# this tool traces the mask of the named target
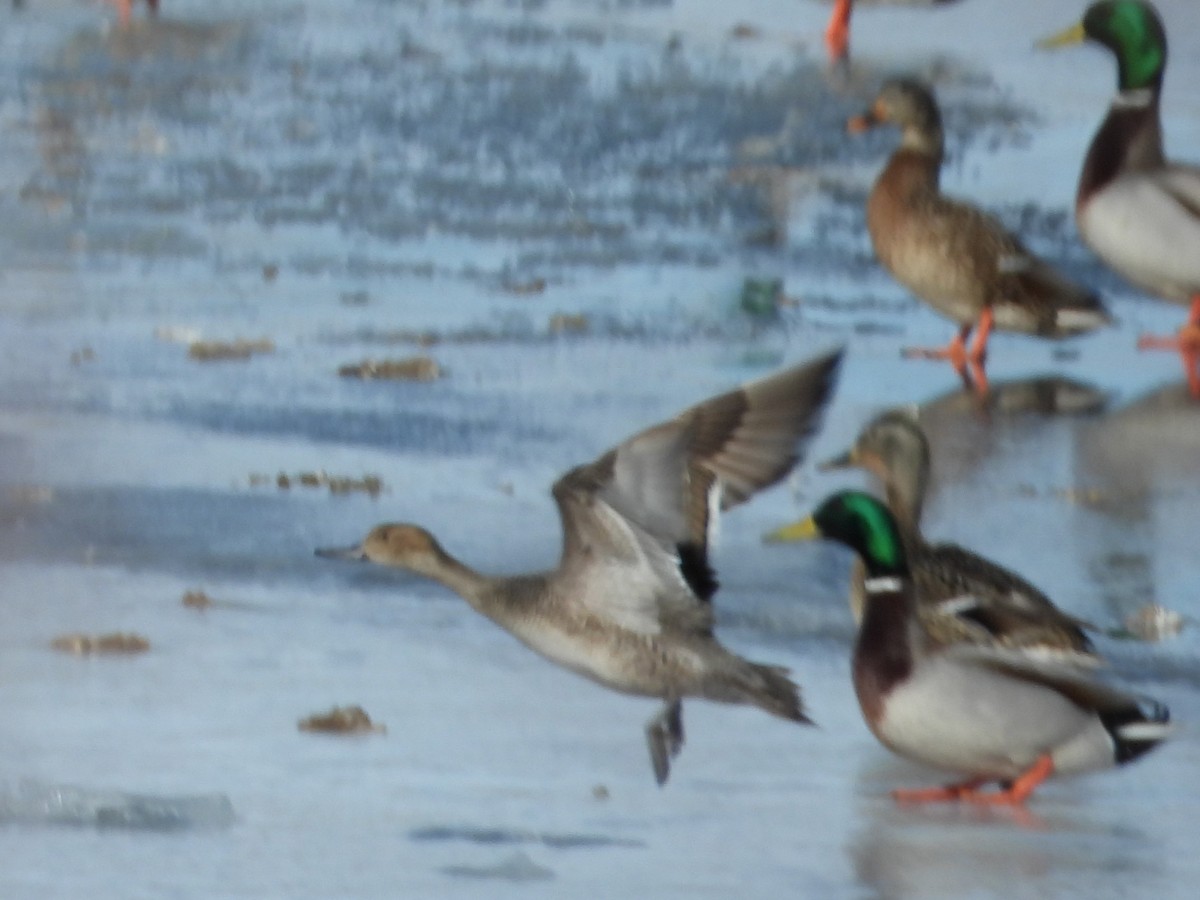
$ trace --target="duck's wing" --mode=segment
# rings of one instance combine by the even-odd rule
[[[1156,178],[1162,185],[1164,191],[1198,223],[1200,223],[1200,167],[1180,164],[1169,164],[1158,171]]]
[[[1102,713],[1115,713],[1145,704],[1154,707],[1159,706],[1155,702],[1115,687],[1099,678],[1089,660],[1066,657],[1051,658],[1030,653],[1018,648],[961,644],[944,649],[947,658],[963,664],[991,669],[1013,678],[1052,688],[1081,706]]]
[[[1031,612],[1021,606],[993,596],[982,598],[968,593],[936,602],[922,602],[918,609],[918,620],[928,646],[943,649],[958,646],[1009,650],[1037,659],[1066,661],[1077,667],[1096,668],[1105,662],[1095,651],[1090,641],[1064,613],[1054,617],[1043,612]]]
[[[975,290],[983,289],[998,326],[1020,331],[1055,336],[1084,332],[1110,322],[1110,317],[1097,294],[1065,277],[1044,260],[1034,254],[993,215],[960,200],[939,195],[929,200],[934,213],[926,217],[943,255],[945,270]]]
[[[1094,655],[1094,647],[1084,630],[1095,630],[1094,624],[1063,612],[1039,589],[1014,572],[955,543],[924,544],[915,560],[914,577],[918,584],[918,592],[932,616],[953,616],[957,626],[980,641],[1015,647],[1036,647]]]
[[[841,350],[705,401],[670,420],[636,434],[591,463],[568,472],[553,486],[564,529],[564,548],[558,576],[561,583],[573,585],[572,597],[594,612],[646,634],[668,627],[710,630],[713,616],[708,602],[718,586],[707,557],[708,541],[718,514],[782,479],[799,461],[807,441],[818,428],[822,412],[832,392],[842,354]]]

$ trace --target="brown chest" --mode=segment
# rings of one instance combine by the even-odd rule
[[[868,594],[863,620],[856,643],[852,666],[853,684],[865,720],[874,732],[882,718],[887,698],[894,688],[911,675],[914,663],[908,634],[911,602],[904,594]]]

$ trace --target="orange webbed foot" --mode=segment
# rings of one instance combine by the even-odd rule
[[[1042,755],[1026,770],[1019,775],[1008,787],[998,791],[979,791],[980,787],[990,779],[978,778],[938,788],[893,791],[892,796],[899,803],[963,802],[981,805],[994,805],[1021,806],[1043,782],[1054,773],[1053,759],[1048,755]]]
[[[915,789],[898,789],[891,792],[892,797],[897,803],[906,804],[918,804],[942,802],[954,802],[962,800],[967,795],[975,792],[976,788],[984,783],[984,779],[973,779],[968,781],[935,788]]]
[[[1011,783],[1007,789],[996,792],[984,793],[973,791],[963,797],[968,802],[991,805],[1022,805],[1038,786],[1053,774],[1054,768],[1053,761],[1049,755],[1042,755],[1030,767]]]
[[[1138,350],[1169,350],[1179,353],[1185,372],[1192,398],[1200,399],[1200,324],[1190,320],[1173,336],[1141,335],[1137,343]]]
[[[852,7],[852,0],[837,0],[826,29],[825,36],[825,43],[830,61],[835,63],[844,60],[848,55],[850,28],[850,18]]]

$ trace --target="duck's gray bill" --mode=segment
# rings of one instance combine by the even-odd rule
[[[353,545],[353,546],[341,548],[318,548],[314,551],[316,556],[324,558],[357,561],[364,561],[366,557],[361,545]]]
[[[817,465],[818,471],[824,472],[841,469],[852,468],[855,464],[853,451],[848,451],[838,456],[825,460]]]

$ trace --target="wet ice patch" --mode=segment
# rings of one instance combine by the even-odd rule
[[[232,803],[225,794],[177,795],[150,795],[23,780],[15,786],[0,786],[0,824],[61,825],[152,831],[172,831],[229,827],[235,819]]]

